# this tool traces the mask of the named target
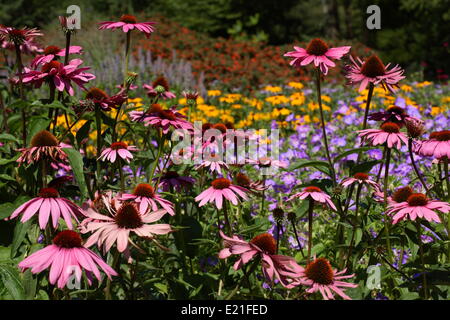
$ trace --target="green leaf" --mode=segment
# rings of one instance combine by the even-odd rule
[[[12,203],[5,203],[0,205],[0,220],[2,220],[10,216],[17,207]]]
[[[12,182],[16,182],[16,180],[12,177],[6,174],[0,174],[0,180],[10,181]]]
[[[14,158],[10,159],[0,159],[0,166],[4,166],[10,163],[16,162],[16,161],[20,156],[20,154],[17,154]]]
[[[29,144],[34,135],[39,132],[46,129],[49,125],[51,121],[50,119],[42,118],[35,118],[30,121],[29,126],[30,129],[28,133],[27,140],[28,140],[27,143]]]
[[[10,134],[6,133],[1,133],[0,136],[0,140],[5,141],[13,141],[17,143],[20,143],[20,140],[16,137]]]
[[[82,140],[88,137],[90,129],[92,122],[93,121],[89,120],[84,123],[82,127],[78,130],[76,134],[76,138],[78,145],[81,145]]]
[[[67,112],[68,114],[72,115],[76,115],[74,111],[70,108],[66,107],[64,104],[57,100],[54,101],[48,104],[38,105],[40,107],[55,109],[59,110],[63,110]]]
[[[82,157],[80,153],[76,150],[72,148],[63,148],[63,150],[68,156],[71,167],[74,173],[75,178],[79,186],[81,194],[85,198],[89,197],[88,196],[88,191],[85,179],[83,170],[84,166]]]
[[[328,162],[324,161],[318,161],[320,160],[314,161],[309,161],[301,160],[297,162],[296,162],[284,170],[290,172],[297,169],[309,167],[312,167],[320,171],[329,176],[330,176],[330,167]]]
[[[364,162],[359,164],[352,167],[350,171],[350,175],[354,175],[354,174],[359,172],[363,173],[367,173],[368,172],[376,165],[383,162],[382,160],[372,160],[370,161]]]
[[[340,154],[334,158],[334,162],[336,162],[348,156],[349,155],[356,153],[367,151],[372,149],[376,149],[378,147],[370,146],[365,146],[367,147],[362,147],[349,150],[344,152]]]
[[[31,225],[32,221],[31,219],[23,223],[17,220],[16,226],[14,230],[14,232],[11,249],[11,258],[14,258],[18,250],[25,238],[28,230]]]
[[[19,276],[19,272],[17,268],[6,265],[0,265],[0,278],[6,288],[12,297],[16,300],[21,300],[25,299],[25,291]]]
[[[36,294],[37,280],[37,278],[34,278],[32,273],[30,269],[29,269],[24,272],[23,279],[22,284],[23,282],[24,291],[26,299],[31,300],[33,300]]]

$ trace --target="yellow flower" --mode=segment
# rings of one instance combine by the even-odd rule
[[[240,100],[241,96],[240,94],[228,94],[223,97],[220,97],[219,100],[220,102],[233,103],[238,102],[236,101]]]
[[[288,87],[289,86],[296,89],[301,89],[305,86],[303,84],[299,82],[294,82],[292,81],[288,83]]]
[[[417,82],[416,87],[420,88],[431,85],[432,83],[433,82],[425,81],[423,82],[418,83]]]
[[[277,93],[282,92],[282,88],[278,86],[269,86],[271,85],[264,87],[264,90],[267,91],[274,93]]]
[[[433,106],[431,110],[431,115],[434,116],[438,115],[442,112],[440,107],[436,106]]]
[[[238,104],[233,104],[231,107],[234,109],[242,109],[242,105]]]
[[[413,92],[413,88],[411,86],[407,85],[403,85],[399,88],[403,91],[406,92]]]
[[[321,97],[322,101],[329,102],[331,102],[331,97],[330,97],[326,95],[321,95]]]
[[[219,96],[223,93],[219,90],[208,90],[207,92],[208,96],[213,96],[211,97]]]
[[[289,99],[286,97],[282,95],[274,95],[276,96],[271,96],[266,98],[265,100],[273,105],[286,104],[289,102]]]

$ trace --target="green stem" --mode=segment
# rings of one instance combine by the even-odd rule
[[[384,188],[384,196],[385,210],[387,207],[387,193],[388,189],[389,173],[389,169],[391,154],[391,149],[386,146],[386,158],[385,167]],[[389,229],[390,220],[389,216],[385,213],[385,228],[386,242],[388,253],[388,257],[392,258],[392,253],[390,241],[390,234]]]
[[[99,159],[101,155],[102,142],[101,129],[101,112],[98,106],[97,106],[95,110],[96,121],[97,133],[97,162],[96,160],[97,168],[97,189],[100,190],[101,169],[101,164]]]
[[[360,195],[362,187],[362,184],[358,184],[356,195],[355,204],[356,208],[355,209],[355,222],[353,225],[352,235],[347,256],[347,268],[349,268],[349,265],[352,252],[354,243],[357,226],[356,221],[357,223],[359,209],[359,205]]]
[[[227,204],[226,199],[223,203],[223,208],[225,223],[227,227],[228,234],[231,236],[232,234],[232,228],[229,219],[227,207]]]
[[[123,88],[125,88],[128,74],[129,58],[131,43],[131,31],[128,31],[126,35],[126,39],[125,56],[125,60],[124,77]]]
[[[367,127],[367,123],[369,111],[374,89],[374,84],[370,82],[369,86],[366,104],[365,110],[362,127],[362,130],[365,130]],[[362,155],[362,152],[360,152],[359,151],[358,156],[356,163],[358,164]]]
[[[367,99],[366,104],[365,112],[363,122],[362,130],[366,129],[367,125],[368,116],[370,108],[371,101],[373,94],[374,88],[374,84],[370,82],[369,86]]]
[[[310,260],[311,262],[311,256],[313,237],[313,217],[314,201],[310,196],[309,198],[308,218],[308,247],[307,258],[308,264]]]
[[[298,234],[294,220],[291,220],[291,223],[293,227],[294,235],[295,233],[296,240],[298,244],[300,252],[303,258],[305,258],[305,256],[303,250]]]
[[[445,177],[447,188],[447,199],[450,199],[450,184],[449,167],[449,161],[448,157],[444,157],[444,165]]]
[[[108,277],[107,282],[105,289],[105,299],[108,300],[112,300],[111,285],[111,278],[110,280]],[[117,266],[119,261],[120,255],[119,251],[116,251],[114,254],[112,266],[113,269],[115,270]],[[120,270],[115,272],[119,273]],[[120,269],[120,267],[118,268]]]
[[[330,172],[333,183],[333,187],[337,185],[336,177],[333,163],[330,155],[327,136],[324,117],[322,104],[321,97],[321,84],[320,77],[321,73],[319,68],[317,68],[317,75],[316,80],[317,92],[319,108],[320,114],[323,137],[327,159],[329,163],[330,168]]]
[[[413,140],[414,139],[410,138],[408,140],[408,148],[409,154],[411,161],[412,165],[417,176],[420,181],[428,194],[429,190],[422,176],[419,171],[417,166],[415,162],[412,150],[412,146]]]
[[[20,99],[24,101],[25,97],[22,78],[23,80],[22,72],[23,74],[23,66],[20,48],[19,44],[15,43],[16,60],[19,77],[19,91]],[[21,115],[22,113],[22,131],[23,147],[26,147],[27,141],[27,124],[26,126],[27,118],[25,108],[22,108]]]
[[[428,290],[425,265],[424,258],[423,243],[421,237],[422,232],[421,231],[421,226],[419,222],[417,221],[416,220],[416,225],[418,238],[420,254],[422,267],[423,281],[423,288],[424,296],[425,300],[428,300]]]

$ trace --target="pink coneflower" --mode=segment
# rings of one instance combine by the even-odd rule
[[[50,267],[49,282],[53,284],[57,283],[58,288],[62,289],[71,277],[74,271],[77,280],[81,282],[82,270],[84,269],[88,275],[86,278],[91,285],[90,275],[94,274],[98,281],[101,281],[101,277],[99,267],[111,280],[111,276],[117,276],[117,273],[98,256],[94,252],[82,246],[82,240],[78,233],[70,230],[66,230],[58,233],[54,239],[52,244],[34,253],[19,263],[19,267],[23,271],[30,268],[33,274],[39,273],[45,269]]]
[[[31,55],[42,53],[43,51],[39,43],[38,43],[32,38],[28,40],[26,40],[21,44],[19,45],[19,49],[22,54]],[[15,50],[15,44],[12,42],[5,40],[4,41],[0,40],[1,46],[1,48],[13,51]]]
[[[368,141],[370,145],[374,146],[381,145],[386,143],[388,148],[393,148],[394,146],[398,149],[401,149],[402,141],[406,146],[408,143],[408,139],[404,133],[400,132],[400,127],[396,123],[390,122],[386,122],[381,125],[380,129],[369,129],[361,130],[357,131],[362,139]]]
[[[346,300],[352,300],[344,292],[345,288],[354,288],[359,285],[341,281],[344,279],[348,279],[354,277],[354,274],[349,275],[345,275],[346,269],[341,271],[333,270],[329,261],[324,258],[317,258],[308,264],[305,269],[303,269],[299,278],[298,279],[298,284],[310,287],[307,291],[309,293],[320,292],[325,300],[334,299],[334,295],[333,292],[337,294]]]
[[[211,173],[216,172],[217,174],[221,174],[223,169],[224,169],[228,170],[229,168],[227,164],[223,161],[219,159],[221,158],[215,153],[212,153],[206,156],[207,159],[202,160],[202,161],[199,165],[195,166],[195,170],[201,169],[204,168],[208,168]]]
[[[259,192],[268,189],[268,185],[266,187],[262,181],[252,181],[248,176],[243,173],[240,172],[236,174],[235,179],[236,185],[243,187],[251,191]]]
[[[199,208],[209,202],[211,203],[215,202],[217,208],[220,209],[222,208],[223,200],[224,198],[232,202],[232,204],[237,205],[238,203],[238,196],[242,197],[244,200],[248,200],[246,193],[250,191],[242,187],[231,184],[231,181],[225,178],[219,178],[212,181],[210,187],[198,195],[195,199],[196,202],[199,202]]]
[[[160,76],[150,85],[146,84],[143,85],[143,88],[147,90],[147,95],[152,98],[155,97],[161,97],[164,99],[172,99],[176,98],[176,95],[170,91],[169,85],[167,81],[164,77]]]
[[[67,156],[61,148],[70,147],[70,146],[63,143],[59,143],[55,136],[48,131],[44,130],[35,134],[31,140],[29,148],[22,148],[18,150],[23,154],[17,160],[20,164],[25,162],[25,163],[29,164],[38,162],[42,159],[44,159],[56,162],[67,162]]]
[[[175,191],[180,192],[184,189],[188,189],[189,188],[195,183],[195,179],[191,178],[192,177],[181,176],[175,171],[168,171],[164,174],[163,174],[160,180],[160,185],[163,191],[168,192],[172,187]],[[153,179],[158,181],[158,178]]]
[[[277,160],[267,157],[261,157],[256,160],[252,159],[247,159],[247,163],[251,164],[256,165],[260,168],[267,168],[271,167],[276,168],[286,168],[288,167],[287,163],[283,161]]]
[[[417,153],[424,156],[432,156],[438,159],[442,159],[442,158],[446,157],[450,159],[450,130],[446,130],[442,131],[439,131],[431,133],[428,140],[421,141],[416,144],[415,151]]]
[[[161,105],[157,104],[152,104],[150,108],[146,112],[138,111],[133,111],[129,113],[131,120],[136,121],[143,122],[145,126],[151,126],[157,128],[161,128],[164,134],[167,134],[171,128],[178,129],[193,130],[193,127],[191,123],[185,120],[185,116],[184,116],[176,110],[176,106],[174,106],[169,109],[164,109]]]
[[[92,100],[94,104],[98,106],[105,111],[109,111],[113,108],[120,106],[127,100],[127,96],[124,92],[124,90],[122,90],[117,94],[113,96],[108,96],[107,92],[95,87],[89,89],[86,95],[86,99]]]
[[[52,188],[42,188],[37,197],[30,200],[23,204],[13,212],[11,216],[7,219],[13,219],[22,214],[21,222],[23,223],[29,220],[36,214],[38,214],[39,225],[41,229],[45,229],[51,215],[53,223],[53,226],[56,230],[60,217],[62,216],[69,229],[73,229],[72,218],[78,222],[78,217],[83,215],[81,208],[69,200],[61,197],[56,189]]]
[[[156,193],[154,188],[148,184],[143,183],[137,185],[134,190],[132,194],[123,194],[118,198],[122,201],[133,201],[139,204],[139,210],[141,214],[145,214],[149,207],[154,211],[158,210],[158,205],[167,211],[171,216],[175,215],[174,208],[173,204],[169,201],[164,199]]]
[[[64,57],[66,53],[66,49],[51,45],[52,46],[47,46],[44,50],[42,55],[39,55],[34,58],[31,63],[31,68],[35,68],[39,65],[43,65],[57,59],[59,57]],[[82,54],[82,47],[78,46],[70,46],[69,49],[69,54]]]
[[[88,67],[78,67],[84,62],[80,59],[72,59],[66,66],[57,61],[52,61],[41,66],[41,70],[33,70],[26,68],[22,76],[23,83],[29,83],[38,88],[45,82],[52,83],[58,91],[67,91],[72,97],[75,93],[71,84],[72,81],[84,90],[87,90],[83,85],[91,80],[95,79],[95,75],[83,71],[91,69]]]
[[[334,210],[338,210],[337,209],[332,201],[330,196],[324,192],[318,187],[312,186],[308,187],[307,187],[302,191],[300,192],[295,194],[288,199],[288,201],[298,198],[302,200],[309,198],[314,200],[314,201],[322,203],[327,205]]]
[[[446,213],[450,212],[450,205],[449,203],[436,200],[431,200],[427,198],[427,196],[421,193],[414,193],[409,195],[406,201],[398,203],[391,203],[388,207],[387,214],[393,215],[393,219],[392,223],[395,224],[400,221],[408,218],[414,221],[417,217],[421,218],[425,218],[428,222],[434,221],[439,223],[441,221],[437,213],[435,212],[436,210],[441,212]]]
[[[253,257],[258,256],[261,260],[261,265],[263,273],[267,280],[273,283],[274,277],[279,280],[282,285],[287,288],[291,288],[295,286],[292,279],[298,278],[302,269],[296,262],[294,258],[276,254],[276,242],[272,235],[265,233],[257,235],[249,242],[242,240],[237,236],[229,237],[224,235],[222,231],[218,231],[224,240],[224,246],[226,247],[219,252],[219,258],[225,259],[234,254],[240,255],[240,257],[233,266],[234,270],[238,270],[244,265],[250,261]]]
[[[117,243],[117,248],[119,252],[125,251],[129,245],[130,233],[134,233],[138,236],[153,239],[154,235],[166,234],[172,231],[171,226],[167,224],[149,224],[159,220],[168,212],[165,210],[149,211],[143,214],[141,214],[135,204],[127,202],[123,203],[116,202],[107,206],[109,212],[109,216],[98,213],[90,208],[84,212],[88,219],[82,222],[82,233],[92,233],[85,245],[87,248],[96,243],[99,248],[103,247],[105,253],[109,251],[114,243]]]
[[[186,100],[188,104],[191,103],[195,103],[197,100],[199,96],[199,92],[195,91],[183,91],[182,94],[183,96]]]
[[[103,150],[99,158],[99,160],[105,161],[109,161],[112,163],[114,163],[118,157],[122,159],[126,162],[129,163],[132,158],[133,160],[133,156],[130,151],[137,151],[138,149],[134,146],[128,146],[128,144],[124,142],[113,142],[110,147]]]
[[[15,44],[16,45],[20,45],[27,41],[33,40],[35,37],[44,35],[37,29],[35,28],[27,28],[27,27],[20,29],[9,27],[1,26],[0,24],[0,40],[3,40],[8,41]]]
[[[415,117],[411,117],[407,114],[406,110],[398,106],[393,105],[389,107],[384,111],[376,112],[368,115],[368,119],[370,120],[387,122],[391,122],[395,123],[401,127],[405,125],[409,122],[417,123],[418,124],[423,123],[423,121]]]
[[[354,184],[365,185],[373,187],[375,191],[379,191],[381,189],[380,188],[379,184],[374,181],[370,179],[369,175],[365,173],[355,173],[353,176],[345,179],[341,182],[341,186],[348,187]]]
[[[151,33],[155,31],[153,26],[157,22],[138,22],[135,16],[127,14],[121,15],[120,21],[115,22],[113,21],[108,21],[99,23],[100,25],[99,29],[122,29],[122,31],[126,33],[134,29],[143,32],[148,39]]]
[[[349,80],[351,84],[360,83],[359,90],[360,91],[364,90],[370,82],[375,85],[381,84],[385,90],[394,91],[399,81],[405,78],[403,75],[404,71],[399,65],[397,65],[389,70],[390,63],[385,66],[381,60],[375,55],[373,55],[363,62],[360,58],[354,59],[351,55],[350,57],[352,65],[347,66],[348,72],[346,76]]]
[[[321,72],[326,75],[328,71],[328,67],[334,67],[335,63],[329,59],[334,59],[338,60],[342,58],[342,56],[348,53],[351,47],[347,46],[333,48],[329,48],[327,44],[321,39],[315,38],[310,41],[306,48],[307,49],[294,46],[295,51],[289,52],[283,55],[289,57],[295,58],[289,64],[298,67],[302,67],[314,62],[315,67],[320,67]]]

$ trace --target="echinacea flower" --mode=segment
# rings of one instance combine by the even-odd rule
[[[164,199],[156,193],[154,188],[148,184],[143,183],[137,185],[134,190],[132,194],[123,194],[119,196],[119,200],[124,201],[133,201],[139,205],[139,210],[141,214],[145,214],[150,207],[152,211],[158,210],[158,205],[167,211],[171,216],[175,215],[174,209],[174,205],[169,201]]]
[[[66,144],[58,142],[57,138],[51,133],[48,131],[44,130],[35,134],[31,140],[29,148],[22,148],[18,150],[22,153],[17,161],[20,164],[25,162],[25,163],[29,164],[38,162],[43,159],[56,162],[67,162],[67,154],[61,149],[70,146]]]
[[[248,200],[246,194],[249,190],[239,186],[231,184],[231,181],[225,178],[219,178],[212,181],[210,187],[198,195],[195,199],[196,202],[199,202],[199,208],[209,202],[211,203],[215,202],[217,208],[220,209],[222,208],[224,198],[232,202],[232,204],[237,205],[238,203],[238,195],[245,200]]]
[[[176,98],[176,95],[170,91],[169,85],[167,81],[164,77],[160,76],[150,85],[146,84],[143,85],[143,88],[147,90],[147,95],[152,98],[155,97],[161,97],[164,99],[172,99]]]
[[[127,248],[130,240],[131,232],[140,237],[144,237],[153,239],[154,235],[160,235],[170,233],[172,230],[170,225],[166,224],[149,224],[159,220],[168,212],[163,209],[155,211],[149,211],[142,214],[134,203],[126,202],[122,203],[117,201],[106,206],[110,215],[104,215],[97,212],[90,208],[85,211],[87,219],[82,222],[81,233],[92,233],[85,245],[87,247],[97,244],[99,248],[103,247],[105,253],[109,251],[115,242],[117,245],[117,250],[123,253]]]
[[[435,211],[439,211],[445,213],[450,213],[450,205],[449,203],[436,200],[432,200],[428,198],[425,194],[419,193],[414,193],[409,195],[406,201],[398,203],[393,203],[389,204],[388,209],[386,213],[393,216],[393,220],[392,223],[395,224],[400,221],[408,218],[414,221],[417,217],[426,219],[428,222],[434,221],[438,223],[441,221],[438,215]]]
[[[273,283],[274,277],[279,280],[282,285],[287,288],[295,287],[292,284],[293,280],[299,276],[302,269],[296,262],[294,258],[282,255],[276,255],[276,242],[272,235],[268,233],[259,234],[250,241],[248,242],[241,239],[237,236],[229,237],[219,231],[220,235],[224,240],[224,246],[226,247],[219,252],[219,258],[226,259],[232,255],[235,254],[240,256],[233,266],[234,270],[238,270],[256,256],[261,259],[261,265],[263,273],[266,279]]]
[[[387,197],[387,201],[388,205],[392,205],[407,201],[408,197],[414,193],[413,189],[408,186],[404,186],[406,187],[401,187],[396,189],[392,194],[392,195]],[[385,193],[380,190],[379,190],[374,193],[374,200],[378,202],[384,203],[384,194]]]
[[[166,173],[161,176],[160,183],[162,190],[166,192],[172,188],[176,191],[181,193],[182,189],[187,189],[193,185],[195,181],[193,178],[185,176],[181,176],[175,171],[167,171]],[[157,181],[158,178],[153,179]]]
[[[363,91],[369,83],[376,85],[381,84],[385,90],[388,90],[394,92],[398,82],[406,77],[403,76],[404,70],[397,65],[389,70],[390,62],[385,66],[378,56],[372,55],[363,62],[360,58],[354,59],[351,55],[350,57],[352,65],[347,66],[348,72],[346,76],[349,80],[351,84],[360,83],[359,91]]]
[[[66,230],[58,233],[54,239],[52,244],[34,253],[26,258],[18,264],[19,268],[23,271],[30,268],[33,274],[39,273],[50,267],[49,280],[50,284],[57,284],[58,288],[63,289],[74,272],[78,282],[81,281],[82,272],[83,268],[87,274],[88,283],[91,284],[90,275],[93,274],[100,281],[102,280],[99,268],[111,279],[111,276],[117,276],[118,274],[98,256],[94,252],[82,246],[82,240],[79,234],[74,231]]]
[[[196,166],[195,167],[195,171],[196,170],[204,168],[208,168],[211,173],[216,172],[217,174],[221,174],[223,169],[229,170],[228,164],[223,161],[220,158],[217,153],[206,154],[206,159],[202,159],[200,164]],[[205,154],[202,155],[205,157]]]
[[[22,214],[21,222],[23,223],[31,219],[35,215],[37,214],[40,228],[45,230],[51,215],[53,228],[57,229],[59,220],[62,216],[69,229],[73,229],[72,218],[78,222],[78,217],[83,216],[82,209],[68,199],[60,197],[60,196],[57,190],[53,188],[42,188],[37,197],[26,202],[16,209],[8,219],[13,219]]]
[[[95,87],[89,89],[86,95],[86,99],[92,100],[95,106],[99,106],[102,110],[110,112],[111,108],[115,108],[122,105],[127,99],[127,95],[125,94],[125,90],[122,90],[117,94],[113,96],[108,96],[107,92]]]
[[[408,139],[404,133],[400,132],[400,127],[396,123],[390,122],[386,122],[381,125],[380,129],[369,129],[361,130],[357,131],[362,139],[369,142],[370,145],[374,146],[387,144],[387,148],[393,148],[394,146],[398,149],[400,149],[403,142],[406,146],[408,143]]]
[[[307,187],[302,191],[300,192],[295,194],[288,199],[288,201],[298,198],[302,200],[309,198],[317,202],[322,203],[327,205],[331,208],[336,211],[337,209],[333,202],[332,201],[330,196],[324,192],[318,187],[312,186],[308,187]]]
[[[0,40],[5,40],[13,43],[16,45],[20,45],[27,41],[33,40],[35,37],[44,35],[37,29],[35,28],[27,28],[27,27],[20,29],[9,27],[1,26],[0,24]]]
[[[103,150],[99,158],[99,160],[105,161],[109,161],[113,163],[119,158],[123,159],[125,162],[129,163],[132,158],[133,160],[133,156],[130,151],[137,151],[137,148],[134,146],[128,146],[128,144],[124,142],[113,142],[110,147]]]
[[[52,46],[47,46],[44,50],[42,55],[39,55],[34,58],[31,63],[31,68],[35,68],[39,65],[43,65],[57,59],[59,57],[64,57],[66,53],[66,49],[51,45]],[[70,46],[69,49],[69,54],[81,54],[82,52],[82,47],[78,46]]]
[[[375,191],[379,191],[381,189],[380,188],[379,184],[372,180],[370,178],[368,174],[359,172],[361,173],[356,173],[351,177],[345,179],[341,182],[341,186],[348,187],[354,184],[365,185],[373,187]]]
[[[389,107],[383,111],[373,113],[367,116],[369,120],[388,122],[392,122],[395,123],[401,127],[409,122],[419,123],[423,123],[423,121],[417,118],[409,116],[406,110],[398,106],[393,105]]]
[[[320,67],[321,72],[325,75],[328,73],[328,67],[334,67],[335,63],[329,59],[334,59],[339,60],[343,56],[348,53],[351,47],[349,46],[345,46],[333,48],[329,48],[327,44],[321,39],[315,38],[310,41],[306,48],[302,48],[294,46],[295,51],[288,52],[283,56],[291,57],[295,58],[289,64],[298,67],[302,67],[314,62],[315,67]]]
[[[21,74],[23,83],[28,83],[33,85],[37,88],[41,87],[44,82],[53,84],[58,91],[66,91],[69,95],[74,96],[74,91],[71,83],[73,82],[85,91],[86,89],[83,85],[96,78],[94,74],[83,72],[90,69],[90,67],[78,67],[84,62],[80,59],[73,59],[66,65],[54,60],[42,65],[40,70],[32,70],[28,68],[24,68],[24,73]]]
[[[308,264],[302,271],[300,276],[297,280],[299,284],[309,287],[305,292],[312,293],[319,291],[325,300],[334,299],[334,295],[333,292],[337,294],[347,301],[352,299],[344,293],[345,288],[354,288],[358,286],[357,284],[349,283],[341,280],[354,277],[354,274],[349,275],[345,275],[346,269],[338,272],[333,269],[329,261],[324,258],[316,258]]]
[[[182,94],[185,99],[187,104],[191,104],[196,103],[197,100],[199,96],[199,92],[195,91],[183,91]]]
[[[155,31],[153,25],[157,24],[154,22],[138,22],[136,17],[128,14],[123,14],[117,22],[111,21],[107,21],[99,23],[100,25],[99,29],[122,29],[122,31],[126,33],[131,31],[135,29],[144,33],[147,38],[149,37],[151,33]]]
[[[268,167],[277,168],[287,168],[287,163],[283,161],[270,158],[271,157],[261,157],[257,159],[249,159],[248,158],[247,163],[255,165],[259,167],[260,168],[270,168]]]
[[[169,109],[164,109],[161,105],[157,104],[152,104],[150,108],[146,112],[138,111],[133,111],[129,113],[131,120],[136,121],[143,122],[145,126],[151,126],[155,128],[162,129],[163,133],[167,134],[171,128],[178,129],[193,130],[193,127],[191,123],[185,120],[185,116],[184,116],[176,110],[176,106],[174,106]]]
[[[439,131],[431,133],[428,140],[421,141],[417,143],[414,150],[417,154],[425,156],[432,156],[437,159],[441,159],[446,157],[450,160],[450,130],[445,130],[443,131]]]
[[[243,173],[240,172],[236,174],[235,179],[236,185],[243,187],[251,191],[257,191],[255,192],[262,191],[268,189],[268,185],[266,187],[262,181],[252,181],[248,176]]]

